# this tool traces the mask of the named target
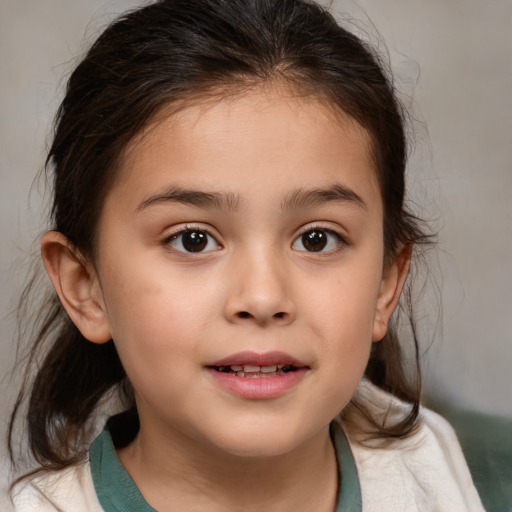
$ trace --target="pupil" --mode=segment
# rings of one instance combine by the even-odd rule
[[[190,252],[199,252],[203,250],[206,246],[208,241],[207,236],[204,232],[198,231],[188,231],[183,234],[183,238],[182,242],[185,249]]]
[[[302,237],[302,242],[304,246],[308,251],[315,252],[321,251],[325,247],[327,243],[327,237],[325,233],[321,231],[310,231],[312,232],[305,233]]]

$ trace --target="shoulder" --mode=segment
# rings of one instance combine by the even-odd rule
[[[420,409],[418,429],[408,438],[391,441],[385,444],[368,442],[364,443],[351,439],[350,442],[360,481],[364,510],[394,511],[483,512],[483,507],[476,491],[454,430],[444,418],[425,408]],[[382,414],[388,417],[395,417],[405,413],[408,407],[405,403],[364,381],[358,394],[376,414]]]
[[[78,465],[69,467],[63,470],[41,473],[18,484],[13,491],[14,512],[67,512],[71,510],[75,512],[104,512],[97,499],[88,462]]]

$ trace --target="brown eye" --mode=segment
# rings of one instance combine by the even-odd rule
[[[332,230],[324,229],[313,229],[304,233],[293,243],[292,248],[296,250],[310,252],[325,252],[334,250],[344,242],[343,238]]]
[[[305,249],[312,252],[316,252],[320,251],[324,249],[327,243],[327,237],[324,232],[315,230],[302,235],[302,244]]]
[[[193,253],[208,252],[219,248],[219,245],[211,235],[205,231],[196,229],[188,229],[176,234],[172,236],[168,243],[172,247],[180,252]]]

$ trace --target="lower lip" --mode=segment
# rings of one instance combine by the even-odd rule
[[[259,400],[276,398],[282,395],[300,382],[307,372],[306,368],[298,369],[294,371],[271,377],[260,377],[250,378],[240,377],[233,374],[220,372],[210,368],[206,368],[214,380],[224,388],[237,395],[243,398]]]

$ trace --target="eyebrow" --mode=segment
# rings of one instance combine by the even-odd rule
[[[335,202],[344,202],[367,210],[367,206],[361,197],[353,190],[341,184],[335,184],[326,188],[304,189],[297,189],[289,194],[284,200],[282,204],[282,210],[288,210],[301,209],[309,207],[320,206],[326,203]]]
[[[156,194],[142,201],[137,207],[136,211],[142,211],[154,205],[171,202],[175,202],[205,208],[214,208],[230,210],[238,210],[239,198],[236,194],[230,193],[207,192],[196,190],[186,189],[179,187],[172,187],[160,193]]]
[[[178,187],[172,187],[160,193],[151,196],[143,201],[137,206],[136,211],[142,211],[152,206],[174,202],[205,208],[215,208],[236,211],[240,203],[240,197],[233,193],[208,192]],[[297,189],[288,194],[281,204],[282,210],[293,210],[322,205],[331,202],[343,202],[367,209],[367,205],[355,191],[341,184],[335,184],[329,187],[309,189]]]

